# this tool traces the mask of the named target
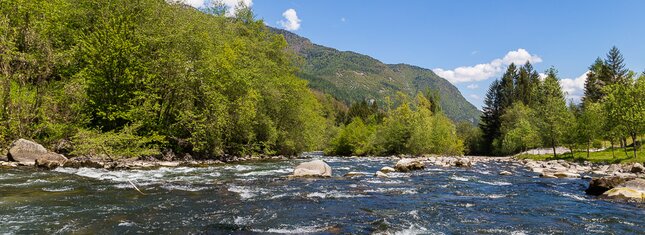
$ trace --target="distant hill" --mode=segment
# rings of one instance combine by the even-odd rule
[[[405,64],[398,64],[388,65],[368,56],[348,51],[341,51],[312,43],[310,40],[285,30],[271,28],[274,32],[284,35],[290,47],[304,59],[300,65],[301,70],[299,76],[309,81],[310,87],[332,95],[346,103],[373,99],[380,102],[387,96],[393,97],[399,91],[413,96],[420,91],[424,91],[428,88],[439,92],[441,99],[441,106],[447,116],[456,121],[467,120],[475,123],[479,119],[480,111],[463,97],[459,90],[445,79],[438,76],[432,70]]]

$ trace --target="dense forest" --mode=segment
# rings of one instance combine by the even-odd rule
[[[541,79],[529,63],[519,67],[511,64],[500,80],[492,83],[486,96],[484,109],[479,130],[467,130],[466,145],[476,152],[485,154],[504,155],[511,154],[537,147],[551,147],[555,153],[555,147],[564,146],[573,151],[577,149],[585,150],[589,154],[590,148],[603,148],[603,141],[609,142],[610,148],[617,144],[627,152],[628,143],[631,142],[634,157],[641,146],[638,138],[645,133],[645,73],[639,75],[625,68],[623,56],[615,46],[609,51],[604,60],[599,58],[590,66],[586,79],[584,96],[579,104],[566,100],[560,85],[557,72],[554,68],[547,70],[545,79]]]
[[[325,149],[338,154],[365,154],[446,152],[445,147],[411,140],[427,137],[423,130],[432,126],[438,131],[432,133],[434,140],[450,140],[450,153],[461,153],[453,124],[440,112],[430,113],[431,103],[421,94],[413,103],[404,95],[392,99],[397,108],[390,104],[372,109],[368,115],[361,109],[367,102],[357,102],[349,108],[330,95],[310,91],[305,80],[297,77],[297,56],[290,50],[283,36],[270,31],[261,20],[255,20],[252,10],[242,4],[236,7],[234,16],[226,16],[226,5],[215,3],[206,8],[198,10],[180,3],[171,3],[161,0],[111,1],[55,0],[8,0],[0,2],[0,62],[2,80],[0,92],[0,146],[5,148],[18,138],[34,139],[57,152],[73,156],[93,156],[126,157],[157,156],[168,153],[189,154],[195,157],[217,157],[229,155],[294,155],[303,151]],[[363,137],[360,141],[372,140],[377,132],[376,145],[355,147],[353,132],[357,129]],[[425,125],[417,129],[413,124]]]

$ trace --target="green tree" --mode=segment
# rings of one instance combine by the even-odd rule
[[[530,121],[535,119],[535,115],[532,109],[531,109],[522,103],[516,103],[508,109],[502,117],[501,116],[502,122],[501,130],[502,134],[501,147],[501,151],[507,154],[521,151],[525,151],[530,148],[538,147],[540,144],[540,138],[537,127]]]
[[[536,110],[540,120],[536,123],[541,134],[542,143],[552,148],[553,150],[554,158],[556,155],[556,147],[562,143],[564,134],[569,121],[572,120],[571,115],[567,108],[565,99],[557,76],[557,72],[553,67],[546,72],[547,76],[539,89],[540,96],[538,100],[539,102]]]
[[[635,158],[637,153],[637,137],[644,132],[645,126],[645,95],[645,81],[644,76],[642,76],[635,80],[630,78],[631,82],[619,83],[608,86],[605,90],[607,94],[604,101],[604,108],[607,115],[607,123],[615,128],[621,136],[627,136],[631,137],[634,147],[633,153]],[[622,146],[626,149],[626,146]]]

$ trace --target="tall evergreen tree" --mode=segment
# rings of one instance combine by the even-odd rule
[[[500,82],[501,90],[501,108],[504,109],[511,106],[515,99],[515,82],[517,79],[518,74],[516,65],[512,63],[508,66],[507,70],[503,75]]]
[[[597,102],[601,100],[604,95],[602,89],[605,84],[606,86],[606,80],[601,77],[605,74],[606,66],[604,62],[601,58],[597,58],[593,64],[589,67],[589,71],[586,76],[587,76],[584,87],[584,93],[583,102]]]
[[[614,46],[608,53],[605,60],[606,70],[603,71],[605,72],[604,76],[611,84],[628,82],[627,79],[628,69],[625,68],[624,59],[621,53],[618,48]]]
[[[502,114],[502,108],[501,104],[502,100],[502,87],[499,80],[495,80],[490,86],[487,93],[484,103],[483,111],[481,119],[480,128],[482,130],[484,143],[483,144],[483,151],[490,154],[493,150],[492,144],[494,139],[498,138],[500,135],[500,129],[501,123],[500,118]]]

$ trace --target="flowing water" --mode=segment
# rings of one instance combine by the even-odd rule
[[[645,210],[642,206],[600,200],[584,194],[588,180],[574,179],[543,179],[513,163],[480,163],[469,169],[431,167],[425,170],[408,173],[391,173],[391,178],[377,178],[371,175],[383,166],[394,166],[395,160],[385,158],[331,158],[324,158],[334,170],[334,177],[326,179],[290,179],[286,177],[301,160],[215,166],[199,168],[185,167],[114,171],[83,168],[79,169],[61,168],[51,171],[42,171],[29,168],[0,169],[0,233],[115,233],[171,233],[175,234],[198,233],[220,234],[281,233],[363,234],[368,233],[414,234],[591,234],[637,234],[645,232]],[[341,176],[350,171],[370,172],[367,176],[347,178]],[[514,171],[514,176],[498,176],[500,170]],[[146,195],[141,194],[132,187],[130,180]]]

